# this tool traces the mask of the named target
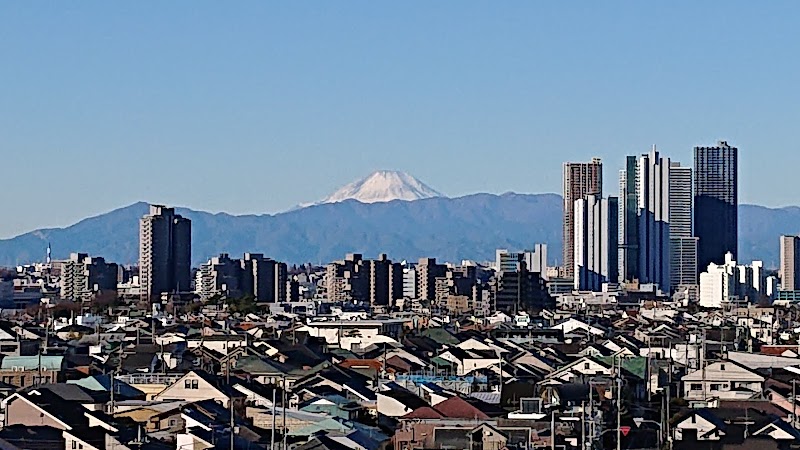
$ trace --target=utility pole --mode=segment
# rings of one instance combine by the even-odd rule
[[[114,371],[113,369],[110,375],[110,410],[109,412],[112,416],[114,413],[114,404],[115,400],[114,389]]]
[[[581,401],[581,430],[580,435],[581,443],[581,447],[585,449],[586,447],[586,432],[585,401]],[[591,398],[591,383],[589,392]]]
[[[276,421],[276,399],[277,383],[273,384],[272,403],[272,422],[271,437],[270,450],[275,450],[275,443]]]
[[[797,422],[796,415],[796,381],[794,378],[792,381],[792,426],[794,427]]]
[[[621,450],[621,432],[620,428],[621,422],[621,389],[622,385],[621,380],[621,356],[618,361],[617,378],[616,383],[617,381],[617,426],[616,435],[617,433],[616,446],[617,450]]]
[[[282,382],[281,386],[282,394],[282,402],[283,430],[282,434],[283,446],[282,450],[287,450],[287,440],[286,417],[286,409],[287,397],[288,397],[286,389],[286,376],[282,374]]]

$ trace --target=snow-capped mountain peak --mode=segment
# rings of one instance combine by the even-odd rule
[[[442,197],[443,195],[414,177],[404,172],[383,170],[377,171],[362,179],[346,185],[321,201],[320,203],[335,203],[347,200],[355,200],[365,203],[387,202],[395,200],[401,200],[410,201],[435,197]]]

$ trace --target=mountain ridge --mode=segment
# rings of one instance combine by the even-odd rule
[[[350,252],[360,252],[372,257],[384,251],[397,260],[413,260],[427,256],[455,262],[465,259],[492,260],[495,248],[525,249],[536,243],[548,243],[551,261],[560,260],[562,199],[558,194],[477,193],[454,198],[438,197],[412,201],[395,200],[369,204],[354,200],[320,204],[280,213],[235,215],[225,212],[212,213],[177,207],[175,211],[193,220],[193,264],[198,264],[219,253],[259,252],[290,263],[326,263]],[[148,211],[148,202],[137,202],[124,207],[83,219],[70,226],[34,230],[9,239],[0,240],[0,266],[11,266],[43,260],[48,242],[52,243],[54,259],[64,259],[72,252],[84,252],[123,264],[134,264],[138,256],[138,219]],[[778,264],[778,235],[800,233],[800,207],[769,208],[757,205],[740,205],[740,261],[762,259],[768,268]]]

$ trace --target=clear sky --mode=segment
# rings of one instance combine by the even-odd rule
[[[193,0],[161,2],[1,2],[0,9],[0,178],[4,195],[0,209],[0,238],[42,227],[59,226],[141,200],[230,213],[272,213],[324,197],[336,188],[378,169],[403,169],[450,196],[479,192],[560,192],[562,162],[601,156],[605,162],[606,192],[614,194],[624,155],[646,152],[653,143],[674,159],[691,165],[691,147],[724,139],[740,148],[740,198],[744,202],[776,206],[799,204],[797,127],[800,122],[800,1],[575,2],[364,1],[210,2]]]

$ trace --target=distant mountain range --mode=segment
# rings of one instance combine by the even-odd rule
[[[291,263],[324,263],[341,258],[348,252],[360,252],[371,258],[385,252],[394,260],[412,260],[430,256],[445,261],[458,262],[463,259],[483,261],[493,259],[497,248],[520,250],[532,247],[534,243],[547,243],[550,263],[561,261],[562,198],[555,194],[478,194],[449,199],[411,176],[402,172],[382,171],[344,187],[318,204],[273,215],[243,215],[217,214],[178,208],[178,212],[193,221],[193,263],[197,265],[222,252],[237,255],[247,252],[263,253],[273,258]],[[68,258],[70,252],[83,252],[122,264],[135,264],[138,259],[138,219],[148,212],[148,204],[141,202],[84,220],[65,228],[43,229],[0,241],[0,266],[10,266],[44,260],[46,246],[51,242],[54,259]],[[779,258],[778,237],[782,234],[800,234],[800,207],[773,209],[751,205],[740,205],[740,261],[763,259],[767,268],[777,267]]]
[[[554,194],[478,194],[458,198],[439,197],[414,201],[396,201],[368,204],[352,200],[309,207],[274,215],[243,215],[216,214],[179,208],[178,212],[193,221],[193,263],[198,264],[221,252],[237,255],[246,252],[262,252],[271,257],[292,263],[324,263],[341,258],[347,252],[360,252],[372,257],[383,251],[395,260],[432,256],[447,261],[457,262],[462,259],[493,260],[495,248],[524,249],[540,242],[548,243],[550,260],[561,259],[561,197]],[[80,251],[125,264],[135,263],[138,258],[138,219],[148,211],[147,203],[137,203],[114,211],[84,220],[66,228],[36,230],[11,239],[0,240],[0,265],[9,266],[43,260],[48,242],[52,244],[54,259],[67,258],[70,252]],[[750,205],[740,205],[740,260],[748,262],[755,258],[764,259],[766,267],[776,267],[778,263],[778,235],[800,233],[800,207],[773,209]]]

